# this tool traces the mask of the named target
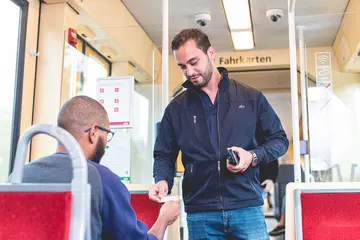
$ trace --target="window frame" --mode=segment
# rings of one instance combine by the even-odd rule
[[[25,58],[26,42],[27,24],[29,3],[25,0],[10,0],[20,8],[19,21],[18,37],[16,59],[16,66],[14,96],[13,108],[12,129],[12,133],[10,145],[9,173],[10,174],[13,169],[17,145],[20,135],[21,116],[22,102],[23,86],[24,70]]]
[[[106,63],[108,66],[108,76],[111,76],[112,72],[112,62],[104,56],[96,49],[87,42],[81,35],[77,34],[77,37],[78,45],[81,45],[81,48],[77,46],[76,48],[81,52],[84,56],[89,57],[87,53],[89,48],[90,52],[93,52],[98,55],[98,57],[102,60],[97,59],[101,64]],[[82,87],[84,83],[84,76],[82,71],[80,77],[80,83]]]

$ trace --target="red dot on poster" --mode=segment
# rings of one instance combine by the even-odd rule
[[[115,92],[119,92],[119,88],[115,88]]]
[[[115,107],[114,112],[118,112],[118,110],[120,109],[116,108]]]

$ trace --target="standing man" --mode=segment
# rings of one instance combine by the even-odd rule
[[[288,148],[288,140],[278,117],[261,92],[230,79],[225,68],[216,68],[215,63],[215,48],[211,45],[207,35],[198,29],[184,29],[172,40],[172,50],[178,65],[188,80],[182,85],[188,89],[171,101],[165,111],[160,127],[154,150],[154,176],[156,184],[149,191],[149,197],[157,202],[171,190],[175,173],[175,162],[180,149],[182,153],[182,161],[185,168],[183,183],[183,195],[190,239],[269,239],[262,206],[263,204],[262,191],[259,181],[259,163],[267,163],[285,154]],[[229,147],[238,155],[239,163],[235,166],[230,164],[226,152]]]

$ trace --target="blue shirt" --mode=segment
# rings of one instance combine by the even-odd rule
[[[103,195],[103,226],[102,233],[103,239],[112,239],[151,240],[158,240],[154,235],[148,233],[148,226],[143,222],[137,219],[136,215],[130,203],[130,194],[128,190],[120,180],[120,177],[115,174],[109,169],[106,167],[91,161],[87,161],[97,169],[102,179]]]
[[[218,158],[220,157],[219,141],[218,130],[217,114],[218,112],[218,99],[217,95],[213,104],[208,94],[201,90],[198,90],[199,95],[200,94],[205,112],[206,114],[208,127],[212,145],[214,149],[217,154]]]
[[[130,194],[125,185],[121,182],[120,177],[113,173],[111,170],[104,166],[87,160],[88,170],[88,181],[91,186],[91,228],[92,240],[108,239],[117,240],[156,240],[157,238],[153,235],[148,233],[148,226],[143,222],[137,219],[136,215],[130,203]],[[70,183],[73,176],[73,171],[70,158],[67,154],[61,153],[57,153],[52,155],[36,160],[24,166],[23,179],[23,183]]]

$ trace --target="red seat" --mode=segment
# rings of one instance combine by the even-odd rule
[[[148,194],[132,194],[131,197],[131,204],[133,208],[136,213],[138,219],[146,223],[147,224],[149,229],[153,226],[157,219],[161,206],[161,204],[153,201],[149,199]]]
[[[47,240],[51,239],[62,240],[67,240],[69,235],[71,210],[72,195],[71,192],[0,192],[0,239],[13,240]]]
[[[343,192],[339,193],[307,193],[303,192],[301,195],[302,223],[303,239],[306,240],[326,240],[337,240],[341,239],[352,240],[356,240],[360,239],[360,193],[356,192],[346,193]]]

